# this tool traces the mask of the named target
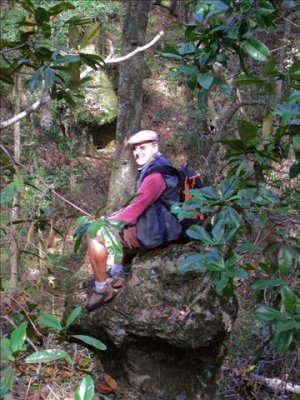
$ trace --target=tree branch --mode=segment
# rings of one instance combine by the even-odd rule
[[[24,111],[18,114],[6,121],[0,122],[0,130],[8,127],[14,124],[30,114],[32,112],[37,110],[41,106],[47,102],[48,98],[41,95],[40,99],[35,102],[35,103]],[[111,58],[111,56],[104,60],[105,65],[106,64],[119,63],[128,59],[132,57],[138,53],[143,51],[149,48],[155,44],[164,33],[163,31],[160,31],[149,43],[141,47],[138,47],[134,50],[126,55],[121,57]],[[92,72],[96,71],[90,67],[89,67],[80,75],[80,79],[84,78]]]
[[[300,26],[294,22],[283,16],[281,17],[290,24],[294,26],[299,29],[300,29]]]
[[[124,56],[119,57],[115,58],[111,58],[109,57],[105,60],[104,61],[106,64],[117,63],[124,61],[132,57],[138,53],[143,51],[149,48],[155,44],[165,32],[161,31],[152,39],[154,40],[151,41],[147,44],[141,47],[137,47],[136,49]]]
[[[300,385],[288,383],[278,378],[269,378],[251,373],[250,377],[254,380],[260,382],[269,387],[276,390],[292,392],[293,393],[300,394]]]

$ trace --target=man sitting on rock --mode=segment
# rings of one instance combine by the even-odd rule
[[[160,154],[159,150],[157,133],[150,130],[141,130],[134,135],[126,142],[131,149],[133,156],[138,168],[138,173],[136,186],[137,194],[133,201],[127,206],[114,213],[108,219],[122,221],[126,223],[120,238],[125,254],[136,254],[145,250],[158,247],[176,240],[181,236],[182,228],[175,215],[170,212],[170,208],[173,203],[179,201],[179,178],[175,176],[153,171],[150,175],[149,170],[162,165],[170,165],[168,160]],[[94,290],[87,302],[86,307],[89,312],[113,298],[124,282],[122,264],[116,264],[107,272],[108,251],[99,232],[94,239],[88,237],[88,255],[95,277]]]

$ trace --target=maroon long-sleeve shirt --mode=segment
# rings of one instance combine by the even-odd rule
[[[132,225],[136,224],[137,220],[149,206],[153,204],[162,194],[166,188],[166,184],[163,177],[160,173],[153,173],[147,176],[146,176],[137,192],[137,196],[135,197],[131,204],[117,211],[110,216],[109,219],[117,220],[126,222],[128,225]]]

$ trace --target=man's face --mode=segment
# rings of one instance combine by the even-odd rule
[[[135,145],[132,147],[133,157],[139,167],[143,166],[147,163],[156,155],[158,151],[158,147],[156,142],[143,142],[145,143],[140,143]]]

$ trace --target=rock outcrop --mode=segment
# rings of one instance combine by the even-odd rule
[[[108,345],[108,351],[101,353],[101,360],[108,371],[120,381],[126,377],[129,384],[159,399],[169,400],[180,399],[214,399],[216,388],[216,377],[224,356],[226,347],[226,339],[231,330],[237,311],[237,300],[217,296],[204,271],[196,270],[181,276],[177,273],[178,261],[190,254],[200,251],[198,243],[192,242],[187,244],[177,244],[136,256],[133,261],[125,285],[111,302],[89,313],[83,312],[74,327],[77,331],[97,337]],[[68,302],[74,305],[75,298],[71,296]]]

